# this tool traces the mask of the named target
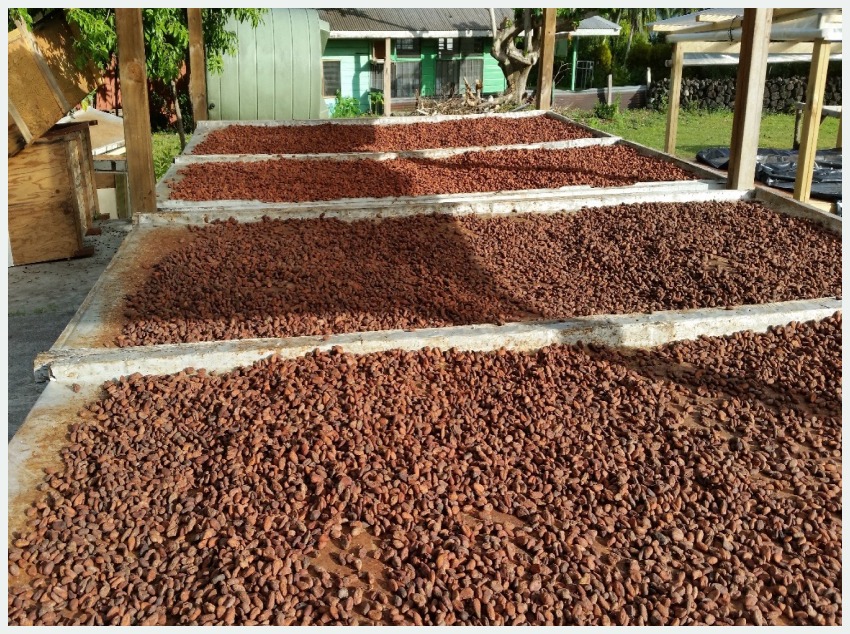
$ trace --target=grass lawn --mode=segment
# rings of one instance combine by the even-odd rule
[[[591,112],[564,108],[561,113],[585,124],[650,147],[663,150],[667,113],[647,110],[629,110],[619,113],[611,120],[603,120],[593,116]],[[730,146],[733,115],[732,111],[694,112],[681,111],[679,116],[676,155],[692,161],[699,150],[712,146]],[[791,149],[793,140],[794,114],[765,114],[762,119],[760,131],[760,147],[769,147],[777,149]],[[821,124],[817,147],[824,149],[834,148],[838,130],[838,119],[828,118]]]
[[[163,176],[173,162],[173,158],[181,152],[178,133],[164,132],[157,132],[152,134],[153,152],[153,158],[155,177],[157,181]],[[186,142],[188,143],[192,135],[186,134]]]

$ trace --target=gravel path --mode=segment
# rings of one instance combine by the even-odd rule
[[[9,623],[168,624],[310,624],[395,623],[428,624],[841,624],[841,316],[820,322],[677,344],[630,355],[601,347],[555,346],[531,353],[388,352],[357,357],[334,351],[286,361],[271,359],[220,376],[191,371],[168,377],[131,376],[107,386],[103,400],[90,404],[72,430],[63,469],[46,477],[52,502],[31,509],[30,532],[14,538],[10,554]]]
[[[219,223],[194,230],[194,241],[167,255],[152,269],[148,280],[128,299],[125,326],[117,343],[121,346],[264,337],[283,337],[572,317],[580,315],[642,312],[761,303],[841,295],[841,239],[805,221],[779,215],[754,202],[626,205],[554,215],[519,214],[506,218],[424,216],[348,223],[332,219],[272,221],[251,224]]]
[[[324,124],[305,126],[266,126],[234,125],[210,132],[207,138],[195,147],[193,154],[288,154],[311,153],[378,152],[444,148],[523,144],[587,138],[590,134],[582,128],[544,116],[518,118],[510,120],[490,118],[440,122],[386,125]]]
[[[187,165],[177,173],[183,178],[171,183],[171,199],[196,201],[213,200],[256,200],[264,202],[297,202],[331,200],[346,198],[414,196],[552,188],[579,185],[598,187],[622,186],[642,182],[697,179],[694,175],[670,163],[655,158],[642,156],[630,147],[617,145],[558,150],[510,150],[491,152],[472,152],[441,159],[413,159],[336,161],[332,160],[274,160],[254,162],[202,163]]]

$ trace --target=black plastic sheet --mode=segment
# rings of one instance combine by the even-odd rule
[[[757,150],[755,179],[766,185],[780,189],[793,191],[796,177],[798,152],[794,150],[782,150],[770,148],[760,148]],[[840,148],[832,150],[821,150],[816,153],[811,194],[813,198],[834,202],[842,200],[842,157]],[[697,160],[717,169],[727,169],[730,155],[729,148],[713,147],[704,149],[697,153]]]

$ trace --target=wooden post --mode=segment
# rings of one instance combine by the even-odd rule
[[[665,141],[665,152],[675,156],[678,119],[680,101],[682,77],[683,61],[683,48],[681,43],[675,43],[673,47],[670,82],[670,86],[668,94],[668,104],[667,123]]]
[[[556,8],[544,9],[544,21],[539,60],[540,65],[538,73],[536,109],[549,110],[552,104],[552,87],[555,41]]]
[[[131,214],[141,212],[152,212],[156,210],[155,182],[153,164],[150,120],[141,9],[116,9],[116,24],[119,72],[122,102],[128,177],[130,193]]]
[[[383,89],[384,95],[383,104],[384,116],[391,116],[391,91],[392,71],[391,44],[391,38],[386,38],[385,43],[385,55],[383,73]]]
[[[189,39],[190,73],[189,84],[189,90],[193,113],[194,121],[204,121],[208,119],[206,85],[206,70],[201,12],[201,8],[187,8]]]
[[[647,66],[646,71],[646,84],[647,90],[649,90],[651,83],[651,68]]]
[[[797,164],[797,171],[793,196],[797,201],[806,202],[810,199],[814,163],[822,111],[830,49],[830,43],[819,38],[814,44],[805,102],[803,110],[803,122]]]
[[[609,73],[607,77],[607,89],[606,102],[608,106],[611,106],[613,102],[613,75]]]
[[[758,147],[772,18],[773,9],[759,8],[757,9],[745,9],[742,25],[741,46],[736,84],[735,101],[727,181],[727,188],[732,189],[752,189],[755,181],[756,161]]]

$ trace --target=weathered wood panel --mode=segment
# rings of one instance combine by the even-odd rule
[[[72,257],[81,251],[82,246],[82,231],[76,197],[72,189],[73,181],[68,166],[68,143],[63,139],[36,143],[9,159],[8,183],[9,187],[8,226],[13,260],[16,265],[47,261]]]

